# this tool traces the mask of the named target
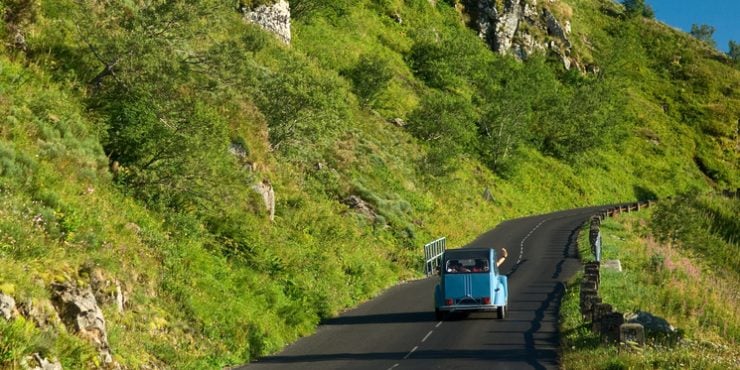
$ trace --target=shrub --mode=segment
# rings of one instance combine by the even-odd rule
[[[353,86],[353,90],[358,97],[363,105],[371,106],[375,98],[388,84],[394,75],[387,62],[382,58],[376,55],[363,55],[355,66],[343,73],[352,81]]]

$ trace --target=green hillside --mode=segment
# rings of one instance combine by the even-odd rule
[[[740,114],[740,70],[727,57],[703,43],[651,19],[631,14],[609,0],[540,1],[537,6],[571,22],[572,59],[587,68],[566,70],[558,57],[545,50],[522,61],[496,53],[471,28],[472,2],[413,0],[291,0],[292,42],[288,45],[244,19],[233,3],[208,0],[92,2],[65,0],[2,0],[0,10],[0,205],[0,293],[14,298],[18,308],[10,321],[0,319],[0,367],[18,367],[31,353],[60,360],[65,369],[100,367],[102,344],[96,344],[56,315],[60,305],[54,294],[60,286],[93,290],[104,314],[111,360],[126,368],[223,368],[272,352],[315,329],[318,322],[375,295],[395,282],[420,276],[422,244],[445,235],[453,246],[462,245],[504,219],[559,209],[740,186],[737,125]],[[274,191],[274,220],[257,188]],[[242,1],[240,7],[250,8],[266,1]]]

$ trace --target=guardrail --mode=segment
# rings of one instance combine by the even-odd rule
[[[582,316],[586,321],[591,321],[591,330],[599,334],[607,342],[634,342],[640,345],[644,345],[645,339],[644,328],[638,324],[626,324],[622,313],[613,310],[611,305],[603,302],[598,293],[600,281],[601,249],[601,243],[600,224],[605,218],[646,208],[654,205],[651,201],[616,206],[599,213],[591,217],[589,228],[589,242],[596,261],[584,264],[584,276],[580,286],[580,308]]]
[[[424,268],[426,276],[430,276],[435,273],[436,273],[440,264],[441,258],[446,248],[446,238],[442,237],[425,245],[424,248],[424,253],[425,263]]]

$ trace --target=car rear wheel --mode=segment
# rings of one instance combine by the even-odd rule
[[[442,321],[444,317],[444,312],[440,311],[440,310],[435,308],[435,319],[438,321]]]
[[[497,318],[500,319],[504,319],[506,315],[506,306],[499,306],[497,309]]]

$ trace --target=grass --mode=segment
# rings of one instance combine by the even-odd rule
[[[739,340],[740,312],[736,306],[738,297],[733,287],[738,283],[735,276],[718,273],[711,260],[693,252],[657,242],[648,226],[648,221],[655,210],[646,211],[605,220],[602,225],[602,260],[620,259],[624,272],[609,271],[602,268],[601,275],[600,296],[617,311],[624,313],[646,311],[665,319],[676,328],[679,340],[675,342],[658,335],[648,333],[648,346],[638,351],[631,351],[619,346],[602,344],[599,337],[588,329],[579,312],[579,277],[571,284],[562,306],[561,315],[563,366],[570,368],[709,368],[715,369],[736,367],[740,349]],[[590,260],[588,247],[587,229],[583,230],[579,242],[582,259]]]
[[[368,299],[401,280],[420,277],[421,245],[445,235],[451,246],[463,245],[504,219],[560,209],[677,194],[688,189],[738,185],[735,142],[727,121],[737,114],[739,73],[653,21],[630,23],[603,15],[597,2],[571,0],[574,43],[584,59],[600,64],[615,93],[627,97],[607,141],[583,151],[577,145],[546,152],[546,140],[569,144],[555,133],[574,130],[570,122],[540,112],[577,112],[557,94],[600,83],[599,79],[569,74],[541,59],[523,64],[491,52],[446,1],[433,6],[426,0],[369,2],[333,1],[294,17],[292,46],[285,46],[254,25],[246,25],[227,3],[207,1],[143,9],[150,3],[92,4],[41,0],[15,25],[2,24],[0,36],[17,25],[26,33],[26,52],[0,42],[0,265],[0,289],[22,302],[49,303],[49,284],[57,280],[89,284],[87,269],[94,266],[109,282],[119,281],[129,301],[123,313],[103,304],[114,358],[125,367],[219,368],[251,361],[312,332],[321,320]],[[16,366],[33,351],[59,358],[66,368],[94,368],[98,360],[91,345],[56,325],[37,327],[24,321],[0,322],[0,367]],[[519,118],[532,121],[512,133],[511,162],[501,169],[490,166],[480,127],[458,115],[485,120],[494,105],[526,110]],[[726,238],[734,231],[732,204],[707,207],[712,224],[695,226],[715,230]],[[464,146],[425,125],[424,104],[449,109],[439,127],[467,141]],[[720,328],[712,315],[725,309],[717,306],[701,320],[681,322],[687,331],[700,332],[702,325],[722,334],[736,335],[736,327]],[[275,221],[271,223],[253,184],[270,181],[276,194]],[[346,199],[354,194],[370,205],[378,216],[371,220],[346,206]],[[121,58],[114,76],[106,77],[101,85],[89,85],[103,67],[102,60]],[[517,95],[502,94],[516,83],[532,84]],[[682,44],[680,65],[672,64],[675,43]],[[545,139],[532,133],[546,122],[551,130]],[[244,149],[244,157],[236,157],[227,150],[235,142]],[[695,303],[676,309],[676,318],[697,307]],[[398,117],[408,124],[403,128],[388,122]],[[532,93],[546,85],[554,95]],[[735,261],[715,252],[713,261]],[[676,295],[662,299],[675,306]],[[482,197],[488,188],[493,200]]]

